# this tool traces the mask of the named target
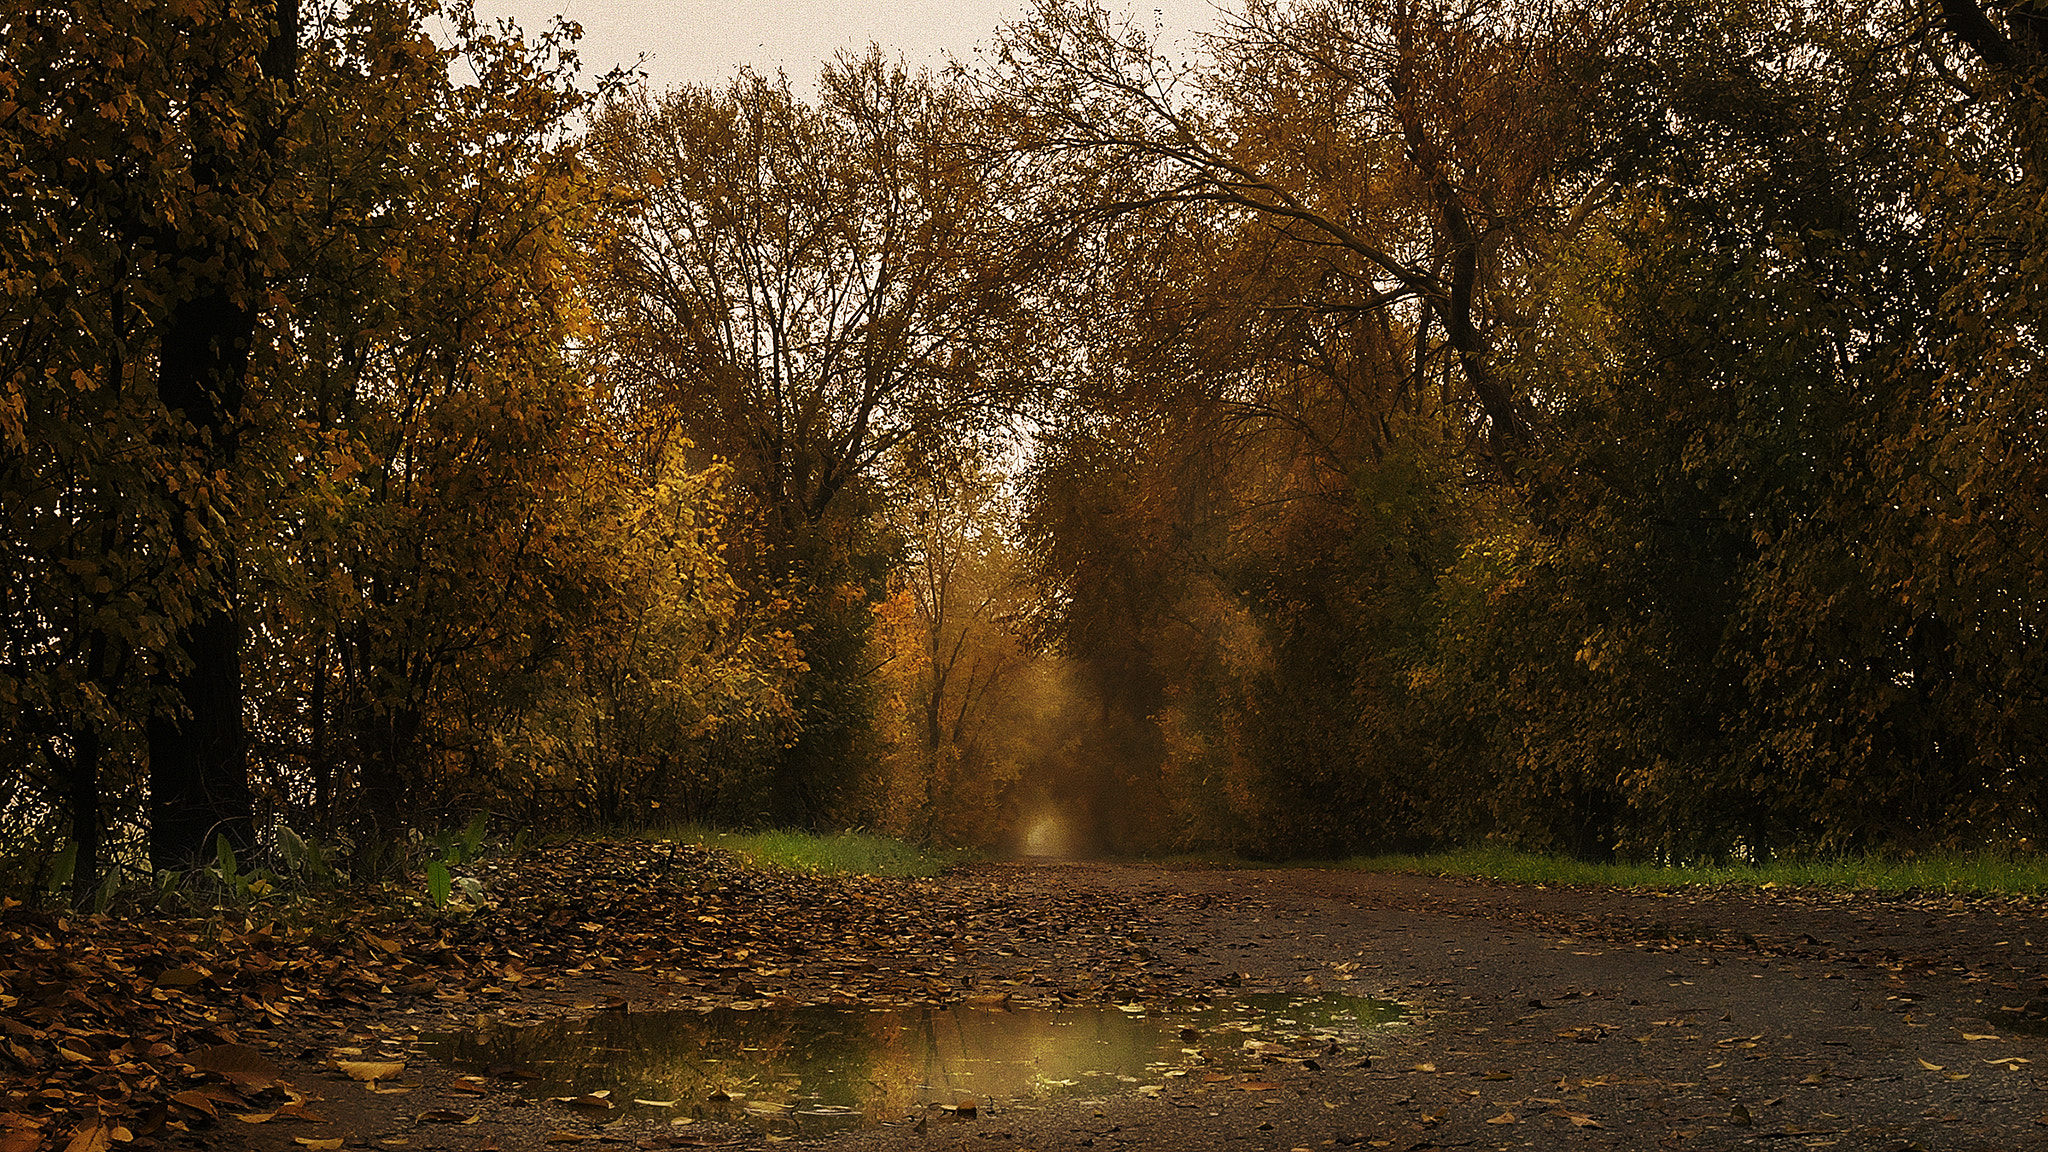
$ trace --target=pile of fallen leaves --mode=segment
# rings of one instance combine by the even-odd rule
[[[465,953],[569,973],[635,972],[675,981],[673,995],[725,1003],[734,998],[806,1002],[941,1003],[976,995],[1043,1000],[1149,1000],[1182,990],[1175,970],[1130,933],[1129,926],[1177,895],[1120,901],[1098,892],[1024,900],[999,879],[938,881],[854,876],[823,878],[744,867],[732,856],[690,844],[587,841],[555,846],[541,864],[527,863],[488,882],[498,898],[488,912],[468,920],[453,936]]]
[[[0,911],[0,1152],[28,1152],[47,1147],[96,1152],[115,1146],[151,1147],[164,1135],[219,1117],[224,1109],[292,1114],[305,1107],[261,1050],[304,1038],[399,992],[434,986],[431,945],[446,929],[426,922],[383,924],[384,910],[368,904],[332,902],[315,926],[245,917],[119,920],[104,916],[75,917],[30,909],[9,898]]]
[[[1140,909],[1097,894],[1022,902],[1001,885],[857,877],[819,878],[749,868],[728,854],[683,843],[581,840],[484,865],[488,906],[451,915],[402,912],[375,894],[300,896],[297,904],[182,919],[62,915],[5,901],[0,916],[0,1152],[104,1152],[112,1148],[146,1149],[229,1114],[249,1120],[320,1120],[308,1100],[281,1080],[272,1056],[318,1057],[315,1041],[407,1007],[429,1006],[454,1015],[528,1007],[559,1012],[603,1003],[531,1000],[572,987],[631,983],[634,994],[710,1002],[942,1002],[967,998],[1144,1000],[1184,989],[1179,971],[1127,934]]]

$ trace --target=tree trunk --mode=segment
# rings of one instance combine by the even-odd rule
[[[72,736],[72,746],[68,760],[68,804],[75,854],[72,876],[72,903],[75,908],[85,908],[99,888],[102,868],[102,824],[99,811],[100,771],[102,740],[96,727],[88,720],[78,725]]]
[[[247,739],[242,725],[241,622],[231,600],[184,630],[179,638],[191,663],[183,675],[172,678],[169,686],[184,706],[182,717],[158,713],[147,724],[150,770],[151,856],[156,869],[186,868],[207,858],[217,835],[226,835],[238,853],[253,843],[253,805],[248,776]]]
[[[190,620],[171,638],[174,652],[183,657],[162,675],[168,702],[148,722],[152,863],[158,868],[185,868],[207,857],[215,836],[225,834],[239,851],[253,843],[253,811],[243,710],[238,562],[232,537],[235,514],[232,500],[197,479],[232,478],[238,465],[238,440],[263,277],[258,250],[222,229],[180,254],[201,272],[189,296],[174,306],[160,341],[158,396],[171,418],[169,462],[174,543],[183,564],[189,566],[196,593]],[[258,196],[272,175],[283,113],[274,101],[258,96],[250,117],[257,130],[237,133],[205,120],[229,70],[222,63],[192,80],[193,176],[198,185],[225,191],[231,201]],[[273,23],[262,59],[265,77],[290,84],[296,72],[298,0],[272,0]],[[224,522],[224,539],[208,542],[195,536],[195,526]]]

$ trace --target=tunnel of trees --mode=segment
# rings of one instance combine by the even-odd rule
[[[1007,845],[1055,817],[1086,847],[1306,856],[1491,842],[1594,858],[1696,859],[1792,853],[2032,850],[2048,804],[2048,334],[2048,7],[2037,0],[1251,0],[1181,58],[1087,0],[1045,0],[977,67],[912,73],[879,47],[826,64],[814,84],[741,70],[725,85],[658,92],[578,73],[572,26],[523,35],[452,0],[6,0],[0,19],[0,836],[16,873],[67,853],[76,891],[294,832],[353,854],[484,811],[515,825],[857,825],[930,842]]]

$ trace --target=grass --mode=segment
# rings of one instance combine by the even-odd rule
[[[965,850],[928,849],[896,839],[855,832],[820,834],[792,831],[729,833],[688,827],[673,832],[671,837],[731,852],[756,866],[812,875],[838,875],[851,874],[891,877],[931,877],[974,857]]]
[[[2032,896],[2048,892],[2048,858],[1995,855],[1924,857],[1908,860],[1873,858],[1778,861],[1760,868],[1743,865],[1620,863],[1596,864],[1494,848],[1476,848],[1437,854],[1360,857],[1342,861],[1336,866],[1356,870],[1490,878],[1522,884],[1599,886],[1652,889],[1722,886],[1761,888],[1796,887],[1886,893],[1940,893],[1963,896],[2016,895]]]

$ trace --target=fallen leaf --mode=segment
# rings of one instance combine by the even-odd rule
[[[1994,1034],[1982,1034],[1962,1033],[1962,1038],[1968,1041],[1981,1041],[1998,1040],[2000,1037]]]
[[[112,1142],[111,1132],[102,1124],[94,1124],[76,1132],[65,1148],[64,1152],[106,1152]]]
[[[1551,1113],[1561,1116],[1569,1121],[1574,1127],[1599,1129],[1604,1127],[1603,1123],[1587,1114],[1560,1110]]]
[[[591,1137],[571,1132],[559,1130],[549,1133],[545,1140],[546,1144],[579,1144],[587,1141]]]
[[[274,1119],[277,1113],[248,1114],[238,1114],[233,1117],[237,1120],[248,1124],[262,1124]]]
[[[1503,1112],[1501,1115],[1488,1119],[1486,1123],[1500,1125],[1511,1124],[1519,1122],[1517,1116],[1511,1112]]]
[[[343,1060],[335,1062],[335,1067],[353,1079],[360,1081],[373,1081],[398,1077],[403,1074],[406,1066],[404,1062]]]
[[[211,1096],[199,1090],[186,1090],[170,1096],[172,1102],[200,1111],[211,1117],[217,1118],[218,1111]]]
[[[341,1138],[325,1138],[295,1137],[294,1142],[314,1152],[334,1152],[344,1146],[345,1140]]]
[[[198,1051],[189,1059],[190,1066],[201,1071],[212,1072],[242,1087],[253,1090],[264,1088],[275,1082],[281,1071],[280,1067],[254,1048],[240,1044],[219,1044]]]
[[[1945,1065],[1936,1064],[1928,1061],[1923,1058],[1918,1058],[1918,1063],[1923,1069],[1933,1071],[1940,1071],[1944,1069]]]

